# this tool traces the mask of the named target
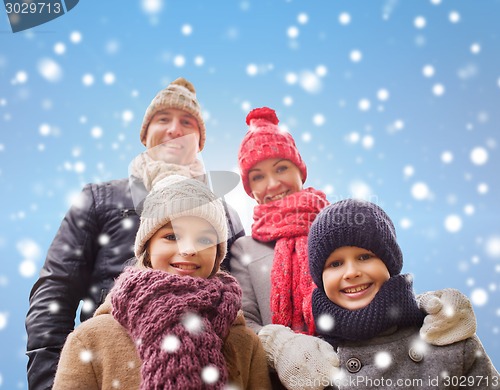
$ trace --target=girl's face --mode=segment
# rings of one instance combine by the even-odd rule
[[[329,299],[340,307],[350,310],[355,310],[360,309],[368,305],[373,299],[382,286],[390,277],[389,271],[383,261],[371,252],[359,247],[346,246],[338,248],[332,252],[326,261],[322,276],[325,292]]]
[[[183,276],[188,275],[194,277],[208,278],[212,274],[215,264],[217,252],[217,233],[210,223],[203,218],[187,216],[174,219],[156,232],[149,241],[148,248],[152,268]]]
[[[252,193],[258,204],[265,204],[285,197],[302,190],[303,187],[301,173],[298,167],[289,160],[277,158],[273,158],[264,160],[254,165],[249,172],[249,183]]]

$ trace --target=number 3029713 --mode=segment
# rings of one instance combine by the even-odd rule
[[[52,4],[51,3],[37,2],[33,2],[29,3],[5,3],[7,14],[13,13],[16,14],[27,14],[42,13],[49,14],[53,13],[57,14],[62,13],[61,4],[56,2]]]

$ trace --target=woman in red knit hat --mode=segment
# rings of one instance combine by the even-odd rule
[[[289,389],[322,389],[338,368],[338,358],[332,347],[324,341],[314,336],[316,332],[311,305],[312,292],[315,286],[310,275],[307,253],[307,237],[311,225],[317,214],[329,204],[324,193],[311,187],[303,188],[308,172],[291,134],[278,128],[279,121],[274,110],[264,107],[252,110],[247,116],[246,121],[249,129],[240,146],[238,157],[240,171],[244,188],[248,195],[256,200],[251,236],[241,237],[232,245],[230,268],[243,290],[242,306],[247,323],[259,336],[264,346],[270,367],[276,371],[282,383]],[[476,330],[469,327],[461,328],[461,320],[465,317],[474,318],[468,299],[456,290],[449,289],[425,294],[419,307],[429,314],[421,330],[422,336],[431,343],[437,345],[448,344],[470,337]],[[310,379],[309,383],[298,382],[298,377]],[[444,307],[451,310],[440,310]]]

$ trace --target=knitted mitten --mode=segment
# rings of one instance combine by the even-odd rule
[[[322,339],[312,336],[294,333],[291,329],[282,325],[269,324],[263,327],[258,334],[267,356],[269,365],[275,369],[283,385],[290,390],[300,389],[317,390],[323,389],[331,383],[339,371],[339,359],[332,346]]]
[[[447,288],[433,292],[427,292],[416,297],[419,308],[428,313],[420,330],[420,334],[423,339],[433,345],[448,345],[468,338],[474,335],[476,330],[476,320],[473,309],[469,300],[466,296],[456,289]]]

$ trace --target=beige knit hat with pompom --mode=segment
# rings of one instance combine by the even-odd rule
[[[171,108],[177,109],[185,111],[194,116],[198,123],[200,135],[199,148],[200,152],[203,149],[206,138],[206,130],[204,121],[202,116],[201,109],[196,97],[196,92],[194,86],[186,79],[180,77],[175,80],[164,89],[158,92],[147,109],[143,119],[140,135],[141,142],[146,146],[146,136],[148,127],[154,115],[159,111]]]

